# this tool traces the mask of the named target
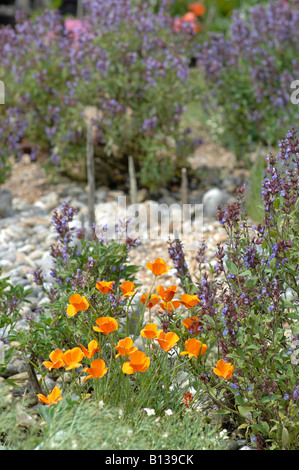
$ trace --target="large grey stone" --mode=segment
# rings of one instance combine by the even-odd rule
[[[218,188],[212,188],[206,192],[203,196],[202,200],[203,206],[203,212],[206,217],[208,217],[213,218],[217,216],[217,210],[218,206],[223,206],[229,201],[230,197],[230,195],[225,191],[221,190]]]

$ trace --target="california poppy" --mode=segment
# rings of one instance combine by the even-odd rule
[[[199,332],[202,324],[201,323],[198,316],[192,316],[183,320],[182,323],[189,331],[189,332],[195,334],[196,336]]]
[[[141,351],[136,351],[129,355],[129,361],[124,363],[122,367],[122,371],[126,374],[130,375],[136,372],[145,372],[149,366],[150,362],[150,358],[144,353]]]
[[[88,345],[88,349],[86,349],[83,345],[79,343],[79,345],[80,345],[85,357],[88,358],[92,358],[97,351],[100,351],[100,349],[96,340],[91,340]]]
[[[166,261],[161,258],[156,258],[154,262],[154,263],[147,262],[146,265],[146,266],[155,276],[159,276],[167,273],[170,268],[171,270],[171,266],[166,266]]]
[[[96,285],[96,289],[97,289],[104,294],[108,294],[109,292],[113,291],[113,287],[112,286],[114,282],[115,281],[108,281],[110,282],[104,281],[97,281]]]
[[[182,23],[182,22],[181,18],[174,18],[172,28],[173,26],[173,30],[177,32],[181,31]]]
[[[105,362],[101,359],[96,359],[92,361],[91,366],[90,368],[84,368],[83,371],[88,373],[89,375],[84,378],[84,382],[89,379],[92,378],[101,378],[107,373],[108,369],[106,366]]]
[[[199,353],[201,355],[205,353],[207,350],[207,346],[206,344],[202,344],[201,341],[200,341],[195,338],[191,338],[185,342],[185,346],[186,350],[180,353],[181,356],[188,354],[188,358],[194,357],[198,357]]]
[[[170,332],[164,333],[164,331],[160,329],[157,333],[156,341],[158,341],[160,346],[164,351],[168,351],[179,341],[179,337],[176,333]]]
[[[189,402],[192,402],[194,397],[193,396],[191,392],[185,392],[184,395],[184,403],[187,408],[189,408]]]
[[[121,285],[120,287],[123,293],[124,297],[129,297],[135,294],[137,292],[133,290],[135,289],[135,287],[134,283],[130,281],[124,281]]]
[[[64,367],[65,364],[63,358],[64,354],[62,350],[58,349],[52,351],[49,356],[50,360],[51,361],[47,361],[43,362],[43,365],[50,371],[57,368]]]
[[[220,359],[222,360],[218,360],[216,367],[213,370],[214,373],[220,377],[224,378],[225,379],[229,379],[232,377],[232,373],[234,369],[234,367],[231,363],[227,362],[227,364],[224,360]]]
[[[144,338],[152,339],[156,337],[157,335],[157,325],[154,323],[148,323],[140,332],[141,336],[146,337]]]
[[[116,358],[120,356],[120,355],[125,356],[127,355],[128,356],[134,352],[138,350],[138,348],[137,347],[133,347],[133,342],[132,338],[128,337],[125,338],[120,340],[115,348],[118,352],[118,354],[114,357]]]
[[[42,394],[37,394],[38,399],[39,397],[39,401],[40,401],[48,405],[48,406],[52,404],[57,404],[58,402],[58,401],[62,400],[61,393],[61,391],[56,385],[50,394],[46,396]]]
[[[92,328],[96,331],[106,334],[108,334],[118,329],[118,324],[117,320],[111,317],[101,317],[96,320],[96,322],[98,326],[95,326]]]
[[[205,13],[206,9],[204,5],[200,3],[196,2],[188,5],[188,10],[194,14],[194,15],[199,16],[203,15]]]
[[[63,356],[63,360],[66,366],[66,370],[70,370],[81,366],[83,365],[79,362],[83,359],[84,355],[83,351],[78,347],[75,347],[75,348],[67,350],[64,354]]]
[[[188,23],[191,27],[194,33],[196,33],[198,32],[200,28],[198,23],[197,22],[197,18],[196,16],[192,11],[188,12],[182,17],[182,21]]]
[[[169,287],[166,290],[162,287],[164,286],[159,285],[157,288],[157,292],[163,301],[168,302],[172,300],[174,296],[177,291],[177,286],[173,285]]]
[[[197,303],[201,302],[200,301],[196,295],[182,294],[180,298],[182,304],[188,309],[194,307]]]
[[[73,294],[69,299],[69,304],[67,308],[67,315],[69,316],[73,316],[79,311],[84,311],[88,310],[89,306],[89,304],[86,298],[87,297],[82,297],[78,294]]]
[[[160,298],[158,295],[154,294],[152,294],[149,298],[149,294],[147,293],[148,294],[143,294],[140,299],[140,302],[147,305],[145,306],[150,309],[156,305],[157,305],[160,300]]]
[[[177,309],[181,304],[182,303],[178,300],[173,299],[172,301],[168,302],[163,301],[159,304],[162,309],[167,311],[168,312],[172,311],[173,309]]]

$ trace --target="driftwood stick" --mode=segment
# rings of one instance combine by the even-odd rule
[[[82,0],[77,0],[77,17],[78,19],[82,19],[83,17],[83,4]]]
[[[94,155],[93,131],[92,119],[89,119],[87,123],[87,130],[86,153],[87,174],[88,186],[88,211],[89,227],[92,234],[92,229],[95,222],[95,178]]]
[[[184,204],[188,204],[188,185],[187,170],[186,168],[182,168],[181,173],[181,203]]]
[[[135,169],[134,161],[132,156],[129,156],[129,174],[130,194],[130,203],[133,204],[137,203],[137,183]]]

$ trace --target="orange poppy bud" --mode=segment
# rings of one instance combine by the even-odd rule
[[[123,373],[131,375],[132,374],[136,372],[145,372],[149,366],[150,362],[150,358],[146,356],[146,354],[141,351],[136,351],[129,355],[129,361],[124,363],[122,367],[122,369]]]
[[[188,354],[188,358],[194,357],[198,357],[199,353],[201,355],[205,353],[207,350],[207,346],[206,344],[202,344],[201,341],[200,341],[195,338],[191,338],[185,342],[185,346],[186,350],[180,353],[181,356]]]
[[[200,301],[196,295],[182,294],[180,298],[182,304],[188,309],[193,307],[199,303]]]
[[[229,379],[232,377],[232,373],[234,369],[234,366],[230,363],[228,362],[227,364],[224,360],[220,359],[222,360],[218,360],[216,367],[213,370],[214,373],[220,377],[224,378],[225,379]]]
[[[179,337],[176,333],[170,332],[164,333],[163,329],[157,332],[157,336],[156,341],[158,341],[161,348],[166,352],[173,348],[180,338]]]
[[[56,386],[55,386],[51,393],[47,396],[46,396],[42,394],[37,394],[38,400],[48,405],[49,406],[52,404],[57,404],[58,402],[58,401],[62,400],[61,394],[61,390]]]
[[[67,315],[69,316],[73,316],[79,311],[84,311],[88,310],[89,306],[89,304],[86,298],[82,297],[78,294],[72,294],[74,295],[70,296],[69,301],[70,302],[67,308]]]
[[[166,262],[161,258],[156,258],[154,262],[154,263],[147,262],[146,265],[146,266],[155,276],[159,276],[167,273],[170,268],[171,270],[171,266],[166,266]]]
[[[118,329],[118,324],[117,320],[111,317],[101,317],[96,320],[96,324],[99,325],[93,327],[94,330],[105,334],[108,334]]]
[[[145,326],[140,332],[141,336],[146,337],[144,338],[152,339],[156,337],[157,335],[157,325],[154,323],[150,323],[146,325]]]
[[[108,281],[110,282],[102,281],[97,281],[96,285],[96,289],[97,289],[104,294],[106,294],[114,290],[112,286],[114,282],[115,281]]]

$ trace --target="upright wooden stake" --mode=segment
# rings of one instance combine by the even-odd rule
[[[184,204],[188,204],[188,185],[187,172],[186,168],[182,168],[181,173],[181,203]]]
[[[77,17],[78,19],[82,19],[83,17],[83,4],[82,0],[77,0]]]
[[[135,170],[134,161],[132,156],[129,156],[129,174],[130,194],[130,204],[134,204],[137,203],[137,184]]]
[[[95,222],[95,211],[94,207],[95,203],[95,179],[94,156],[93,133],[92,119],[90,118],[87,123],[87,131],[86,154],[87,173],[88,187],[88,209],[89,227],[92,234],[92,229]]]

